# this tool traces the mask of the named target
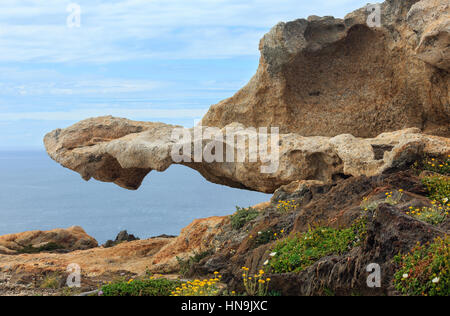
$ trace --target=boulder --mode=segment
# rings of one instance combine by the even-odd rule
[[[137,240],[141,240],[137,237],[136,237],[132,234],[127,234],[129,233],[125,230],[120,232],[119,232],[114,241],[112,240],[108,240],[104,245],[105,248],[107,248],[115,246],[123,242],[128,242]]]
[[[84,250],[97,247],[98,245],[96,240],[90,236],[79,226],[74,226],[67,229],[56,229],[48,231],[31,231],[20,233],[0,236],[0,254],[8,254],[6,255],[21,253],[34,253],[50,251],[65,251]]]

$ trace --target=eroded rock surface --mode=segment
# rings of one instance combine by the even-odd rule
[[[421,128],[426,133],[450,137],[450,87],[449,66],[450,62],[449,37],[449,4],[447,0],[388,0],[381,5],[381,27],[368,27],[367,22],[369,13],[366,8],[359,9],[342,19],[312,17],[276,25],[260,42],[261,55],[259,68],[249,83],[232,97],[212,106],[202,121],[203,125],[223,127],[233,122],[238,122],[248,126],[279,126],[283,133],[297,133],[304,136],[335,136],[341,134],[350,134],[361,137],[374,137],[382,133],[413,127]]]
[[[274,172],[263,174],[262,167],[269,165],[260,161],[250,163],[249,142],[243,147],[239,147],[237,142],[231,143],[224,139],[220,144],[224,151],[228,150],[245,149],[246,162],[194,162],[194,150],[187,155],[191,162],[178,162],[200,172],[208,181],[233,187],[272,193],[281,186],[300,180],[314,180],[328,182],[343,176],[377,175],[391,168],[399,168],[413,162],[421,155],[426,154],[441,156],[450,154],[450,139],[422,134],[418,128],[382,134],[375,138],[363,139],[346,134],[333,137],[306,137],[296,134],[279,134],[279,153]],[[172,151],[176,144],[172,136],[173,130],[179,127],[157,123],[136,122],[124,119],[109,117],[101,117],[83,121],[63,130],[56,130],[45,136],[45,145],[50,156],[65,167],[80,173],[84,179],[94,178],[101,181],[111,182],[128,189],[137,189],[146,175],[153,170],[164,171],[173,164]],[[223,134],[231,130],[233,139],[242,132],[242,125],[232,124],[222,129]],[[193,136],[188,148],[193,148],[198,140]],[[204,138],[201,143],[203,149],[207,148],[208,139]],[[254,140],[261,135],[255,134],[248,137]],[[259,148],[251,148],[251,154]],[[186,132],[193,134],[192,128]]]
[[[0,252],[0,272],[11,272],[29,274],[39,274],[53,272],[64,272],[69,264],[76,263],[81,267],[83,275],[90,277],[94,277],[109,273],[119,273],[124,271],[128,273],[142,275],[148,272],[161,273],[178,271],[179,266],[176,258],[186,259],[195,254],[210,249],[212,239],[220,232],[223,225],[229,222],[228,217],[213,217],[204,219],[198,219],[182,230],[179,236],[171,238],[155,238],[125,242],[109,248],[101,247],[62,254],[56,253],[22,254],[13,256]],[[11,239],[10,236],[1,236],[0,240]],[[19,235],[29,235],[29,233],[24,233]]]
[[[96,247],[98,246],[97,241],[86,233],[80,226],[75,226],[67,229],[56,229],[49,231],[30,231],[26,232],[0,236],[0,254],[15,254],[23,252],[38,252],[41,250],[52,250],[65,251],[84,250]]]

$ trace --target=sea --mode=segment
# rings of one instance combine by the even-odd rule
[[[270,200],[270,195],[227,187],[207,182],[195,171],[183,166],[172,166],[163,173],[151,172],[144,181],[140,189],[136,191],[129,191],[110,183],[104,183],[93,180],[86,182],[76,173],[61,166],[49,158],[44,151],[0,151],[0,235],[22,232],[32,230],[49,230],[57,228],[66,228],[76,225],[83,227],[88,234],[97,239],[100,244],[115,237],[120,231],[125,230],[143,239],[163,234],[178,235],[181,229],[196,219],[217,216],[229,215],[235,212],[236,206],[247,207]]]

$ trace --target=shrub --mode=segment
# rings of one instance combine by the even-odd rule
[[[347,252],[353,247],[358,245],[365,236],[366,228],[366,220],[362,218],[355,222],[352,227],[345,229],[337,229],[326,227],[320,227],[315,229],[311,229],[307,232],[288,238],[277,243],[271,254],[271,258],[267,263],[271,271],[275,273],[300,272],[321,258],[334,254],[342,254]]]
[[[401,200],[403,197],[403,190],[401,189],[397,191],[386,192],[385,194],[386,198],[383,200],[380,199],[375,201],[371,200],[367,197],[365,197],[360,205],[361,209],[364,211],[374,211],[380,204],[385,203],[386,203],[393,206],[397,205]]]
[[[283,229],[278,233],[271,230],[265,230],[258,232],[256,237],[253,240],[252,246],[254,247],[258,247],[262,245],[264,245],[270,242],[280,239],[284,237],[285,230]]]
[[[103,286],[100,291],[101,296],[169,296],[182,282],[163,279],[159,279],[134,280],[132,279],[127,282],[123,281],[113,283]]]
[[[221,276],[216,272],[214,273],[215,277],[210,279],[200,280],[188,281],[175,288],[171,293],[171,296],[218,296],[220,291],[218,284],[220,282]]]
[[[289,213],[294,211],[299,205],[297,204],[295,200],[291,200],[287,201],[279,200],[277,206],[277,211],[283,214]]]
[[[450,196],[450,178],[445,176],[430,176],[422,179],[423,184],[425,185],[427,189],[429,194],[429,198],[437,202],[442,203],[448,203]]]
[[[430,157],[426,158],[422,161],[415,164],[415,167],[424,170],[426,170],[445,175],[450,175],[450,155],[445,158],[446,159],[441,159]]]
[[[397,205],[401,200],[403,196],[403,190],[401,189],[398,191],[385,193],[386,197],[385,203],[386,203],[393,206]]]
[[[259,215],[259,211],[252,208],[248,208],[246,209],[238,207],[236,207],[237,212],[230,217],[231,223],[233,229],[237,230],[243,227],[249,222],[254,219]]]
[[[422,245],[418,244],[409,254],[396,256],[395,260],[400,266],[399,270],[395,273],[394,282],[396,289],[404,295],[417,296],[446,296],[450,295],[450,267],[449,263],[450,257],[450,237],[446,236],[444,239],[438,238],[431,244]]]
[[[434,203],[433,207],[422,207],[421,209],[410,207],[409,211],[406,214],[415,218],[433,225],[438,225],[446,221],[449,213],[450,207],[449,205],[442,205]]]
[[[268,292],[269,284],[271,280],[270,278],[265,278],[264,276],[265,272],[262,270],[259,271],[258,274],[253,275],[253,276],[249,274],[249,269],[245,267],[242,267],[243,273],[242,275],[244,287],[248,296],[267,296]]]
[[[60,284],[60,279],[58,275],[57,274],[53,274],[45,277],[40,286],[41,288],[46,289],[58,289]]]

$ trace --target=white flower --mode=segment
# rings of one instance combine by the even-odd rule
[[[274,252],[269,255],[272,257],[276,256],[276,254],[278,253]]]
[[[266,260],[263,265],[266,265],[264,266],[268,265],[269,261],[270,260]]]
[[[407,274],[403,274],[403,276],[401,276],[405,279],[408,278],[409,275]]]
[[[432,281],[432,283],[436,283],[435,284],[439,282],[440,278],[438,277],[434,278]]]
[[[263,232],[258,232],[258,235],[261,235],[262,233]]]
[[[448,198],[444,198],[443,201],[445,203],[446,203],[450,200]]]

